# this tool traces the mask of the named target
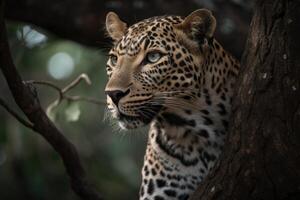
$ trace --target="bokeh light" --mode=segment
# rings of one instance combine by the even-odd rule
[[[53,78],[58,80],[67,78],[71,75],[74,70],[74,61],[72,57],[67,53],[63,52],[58,52],[51,57],[48,62],[48,72]]]

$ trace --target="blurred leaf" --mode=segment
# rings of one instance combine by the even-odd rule
[[[77,102],[72,102],[74,103],[70,103],[68,107],[65,110],[65,116],[67,121],[72,122],[78,121],[79,118],[81,113],[79,103]]]

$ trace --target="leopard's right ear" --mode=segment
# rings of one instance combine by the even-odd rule
[[[117,41],[121,39],[125,33],[127,29],[127,24],[121,20],[120,19],[117,14],[113,12],[109,12],[106,16],[106,29],[109,36],[115,41]]]
[[[180,30],[183,31],[189,38],[193,40],[201,38],[212,38],[216,27],[216,20],[214,16],[213,17],[212,12],[206,9],[198,9],[185,18],[183,22],[175,26]]]

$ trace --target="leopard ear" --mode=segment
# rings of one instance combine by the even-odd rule
[[[216,26],[216,20],[215,18],[209,10],[205,9],[198,9],[186,17],[183,22],[175,26],[179,29],[183,31],[190,39],[195,40],[205,37],[206,38],[210,38],[213,36]]]
[[[117,14],[113,12],[109,12],[106,16],[106,29],[108,34],[112,39],[116,41],[121,39],[125,33],[125,32],[127,29],[127,24],[121,20],[120,19]]]

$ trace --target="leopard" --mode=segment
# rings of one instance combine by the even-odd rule
[[[145,19],[129,26],[114,12],[109,12],[106,16],[106,31],[112,42],[112,46],[108,54],[108,60],[106,66],[108,80],[104,91],[107,98],[107,109],[112,119],[116,121],[119,127],[124,130],[137,129],[141,127],[148,127],[146,151],[144,157],[144,162],[141,172],[142,178],[139,193],[139,200],[185,200],[189,199],[217,162],[223,150],[228,133],[234,87],[240,68],[240,62],[223,48],[221,44],[215,39],[216,19],[210,10],[202,8],[191,13],[185,17],[173,15],[157,16]]]

